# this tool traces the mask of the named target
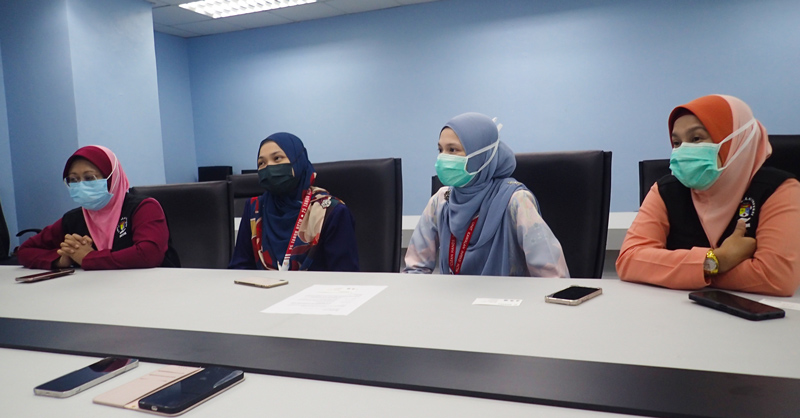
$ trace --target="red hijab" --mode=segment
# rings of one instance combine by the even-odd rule
[[[692,199],[702,226],[713,248],[727,227],[753,177],[772,152],[766,129],[759,121],[754,126],[743,131],[721,146],[719,156],[724,169],[715,183],[705,191],[691,189]],[[676,107],[671,113],[668,121],[670,135],[676,119],[688,113],[695,115],[701,122],[709,133],[714,143],[719,143],[754,118],[749,106],[736,97],[724,95],[709,95],[694,100],[686,104]],[[745,141],[755,128],[754,138],[747,143]],[[731,158],[738,152],[738,156]]]
[[[79,158],[85,159],[95,165],[107,180],[109,191],[113,196],[106,206],[97,211],[82,209],[84,217],[94,244],[98,250],[112,249],[115,232],[120,216],[125,196],[129,188],[129,182],[115,154],[105,146],[91,145],[79,149],[67,160],[62,177],[66,178],[73,162]]]

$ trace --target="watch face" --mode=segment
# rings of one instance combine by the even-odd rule
[[[717,263],[714,260],[710,258],[706,258],[703,265],[704,270],[708,272],[712,272],[716,270],[718,266],[717,267]]]

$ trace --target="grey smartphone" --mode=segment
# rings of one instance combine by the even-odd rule
[[[573,306],[578,305],[586,301],[602,294],[602,289],[598,288],[578,286],[570,286],[570,287],[546,296],[545,301],[549,303],[563,304]]]
[[[199,372],[162,389],[139,400],[138,405],[139,409],[171,416],[178,415],[188,410],[240,382],[244,379],[244,371],[221,367],[208,367]]]
[[[108,357],[93,364],[60,377],[38,386],[34,390],[35,395],[63,398],[69,397],[101,383],[138,366],[138,359],[110,357]]]
[[[711,290],[709,291],[703,291],[693,292],[689,294],[689,298],[701,305],[722,311],[743,318],[754,321],[781,318],[785,316],[784,310],[729,293],[717,290]]]
[[[76,271],[73,269],[61,269],[57,270],[52,270],[47,272],[17,277],[16,281],[20,283],[31,283],[40,281],[47,280],[72,274]]]
[[[288,284],[288,281],[286,280],[272,278],[260,277],[249,277],[251,278],[239,279],[234,280],[234,283],[244,285],[248,285],[257,287],[268,288],[274,287],[282,285]]]

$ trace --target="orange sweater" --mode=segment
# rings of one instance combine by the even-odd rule
[[[779,186],[772,195],[763,205],[755,238],[757,247],[753,257],[744,261],[726,273],[708,277],[704,275],[703,266],[708,248],[669,250],[665,248],[669,229],[667,211],[656,184],[652,186],[626,236],[616,263],[616,267],[619,277],[626,281],[652,284],[675,289],[699,289],[707,286],[738,291],[779,296],[792,296],[800,284],[800,181],[789,179]]]

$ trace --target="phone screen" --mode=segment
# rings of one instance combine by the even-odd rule
[[[742,297],[722,291],[713,290],[711,291],[690,292],[689,298],[699,303],[734,315],[753,320],[758,320],[778,318],[785,316],[785,312],[781,309],[764,304]]]
[[[243,371],[220,367],[209,367],[200,372],[180,381],[144,398],[139,401],[139,408],[166,413],[178,413],[243,379]]]
[[[67,392],[99,379],[109,374],[124,368],[139,361],[135,359],[110,357],[102,360],[87,367],[75,371],[43,384],[35,388],[35,392],[40,391],[60,393]]]
[[[598,288],[584,287],[576,286],[572,286],[565,289],[555,293],[550,297],[557,299],[573,300],[577,300],[598,291]]]

